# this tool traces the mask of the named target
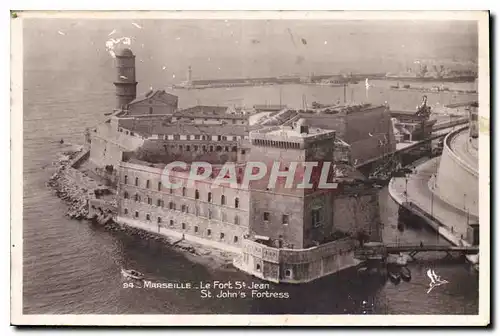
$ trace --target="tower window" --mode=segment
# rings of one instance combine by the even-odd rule
[[[169,202],[169,209],[171,210],[175,210],[175,203],[171,202]]]
[[[220,240],[223,240],[225,236],[225,234],[224,233],[220,233]]]
[[[172,220],[170,220],[169,223],[170,226],[174,226],[174,221]]]
[[[139,180],[137,176],[135,179],[135,186],[138,186],[139,182]]]
[[[162,221],[161,217],[157,217],[157,222],[159,225]]]
[[[124,210],[124,214],[127,215],[128,214],[128,210],[126,207]]]
[[[153,114],[153,107],[149,107],[149,114]]]
[[[129,198],[129,195],[127,191],[125,191],[124,194],[124,198],[127,199]]]
[[[199,199],[199,191],[197,188],[195,191],[195,199]]]
[[[226,201],[225,203],[225,195],[222,195],[221,198],[221,205],[225,205]]]
[[[146,214],[146,220],[149,221],[150,221],[150,214]]]
[[[162,183],[160,182],[158,182],[158,191],[161,191],[162,187]]]
[[[239,208],[239,199],[237,196],[235,199],[235,208]]]
[[[182,196],[186,196],[186,189],[187,188],[183,187],[182,192]]]
[[[124,177],[124,184],[127,184],[128,182],[128,177],[126,174]]]
[[[238,242],[238,236],[234,236],[233,242],[236,243]]]
[[[198,233],[198,226],[195,226],[194,228],[194,232],[197,233]]]
[[[322,225],[321,220],[321,216],[320,209],[313,209],[311,212],[311,220],[313,227],[318,227]]]
[[[148,204],[151,205],[152,205],[152,199],[153,198],[149,197],[147,199]]]
[[[134,198],[136,202],[139,202],[140,200],[140,196],[137,194],[135,194]]]
[[[208,194],[207,200],[210,204],[212,201],[212,194],[210,191]]]
[[[135,217],[138,218],[139,217],[139,213],[137,210],[135,213]]]
[[[182,229],[185,230],[186,228],[186,224],[184,223],[182,223]]]
[[[239,217],[237,214],[234,218],[234,223],[235,225],[239,225],[240,221]]]
[[[207,229],[207,236],[211,236],[211,229]]]
[[[282,224],[284,225],[288,225],[289,223],[289,215],[283,215],[282,218]]]
[[[270,213],[269,212],[265,212],[264,211],[263,216],[264,221],[269,221],[270,215]]]

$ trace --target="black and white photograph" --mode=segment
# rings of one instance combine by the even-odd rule
[[[11,16],[12,38],[12,120],[11,323],[17,325],[258,325],[486,325],[490,323],[490,132],[489,11],[325,12],[232,11],[122,12],[60,12],[12,11]]]

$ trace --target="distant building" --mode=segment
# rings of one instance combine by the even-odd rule
[[[479,129],[478,120],[478,106],[479,106],[477,102],[475,102],[470,104],[469,109],[469,125],[470,123],[469,132],[469,136],[474,139],[478,138],[478,127]]]
[[[248,125],[248,115],[232,113],[233,109],[226,106],[205,106],[199,105],[196,106],[180,110],[175,113],[172,118],[172,122],[191,122],[197,124],[223,124],[244,125]]]

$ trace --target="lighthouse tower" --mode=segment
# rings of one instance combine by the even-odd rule
[[[191,66],[188,67],[187,78],[187,83],[190,84],[192,83],[192,70]]]
[[[129,48],[119,49],[115,54],[116,58],[117,77],[114,83],[116,90],[116,109],[123,109],[125,106],[136,98],[136,88],[137,84],[135,76],[135,56]]]

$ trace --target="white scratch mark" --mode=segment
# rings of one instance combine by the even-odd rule
[[[123,79],[129,79],[125,76],[121,75],[120,78]]]
[[[60,31],[58,31],[59,34],[64,36],[66,34],[64,32]]]
[[[116,34],[116,29],[112,29],[114,30],[107,35],[110,36],[114,34],[115,32]]]
[[[172,76],[174,79],[176,77],[174,73]]]
[[[165,70],[166,68],[166,66],[164,66],[163,65],[162,70]]]
[[[133,25],[138,28],[141,29],[143,28],[138,24],[134,22],[132,22],[132,26]]]

